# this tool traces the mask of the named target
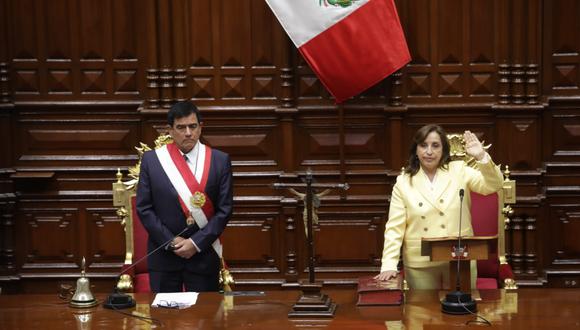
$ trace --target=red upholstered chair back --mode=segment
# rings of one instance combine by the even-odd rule
[[[131,197],[132,214],[133,242],[133,262],[140,260],[147,255],[147,246],[148,234],[139,219],[136,209],[136,199],[134,194]],[[134,277],[133,282],[134,292],[150,292],[149,275],[147,265],[147,259],[145,258],[134,266]]]
[[[136,189],[138,181],[141,161],[142,156],[145,151],[152,150],[145,144],[141,143],[140,147],[135,147],[139,155],[139,160],[136,165],[128,169],[128,180],[124,180],[123,175],[120,170],[116,173],[117,180],[113,185],[113,204],[118,207],[117,214],[123,219],[122,224],[124,225],[126,250],[124,263],[121,270],[122,275],[117,284],[117,288],[123,291],[144,292],[150,292],[149,277],[146,259],[140,260],[147,255],[147,245],[148,235],[139,218],[136,209]],[[158,147],[171,141],[169,136],[163,135],[158,138],[155,142],[156,146]]]
[[[114,197],[115,205],[120,206],[123,211],[119,212],[123,217],[124,228],[125,232],[126,247],[125,260],[121,270],[122,277],[117,285],[119,289],[124,291],[143,292],[150,292],[149,275],[147,265],[147,258],[143,258],[147,255],[147,246],[148,234],[139,219],[136,209],[135,186],[130,184],[129,189],[120,182],[118,182]],[[123,186],[123,190],[118,188]]]
[[[136,165],[128,169],[128,180],[124,180],[123,175],[119,169],[117,176],[117,180],[113,185],[113,204],[118,207],[117,214],[123,219],[122,223],[124,226],[126,242],[125,243],[126,249],[125,260],[121,270],[122,275],[117,285],[120,290],[138,292],[150,292],[149,277],[146,259],[140,260],[147,255],[147,248],[148,234],[139,219],[136,209],[136,187],[138,182],[141,160],[144,152],[152,149],[142,142],[136,149],[139,156],[139,160]],[[161,135],[155,141],[155,149],[173,141],[169,135]]]
[[[147,254],[147,246],[148,234],[139,219],[136,209],[136,198],[134,195],[131,197],[132,211],[132,217],[133,239],[134,250],[133,253],[133,262],[140,260]],[[148,272],[147,265],[147,260],[145,259],[136,264],[134,268],[136,274],[146,273]]]
[[[482,195],[471,191],[471,211],[473,231],[475,236],[494,236],[498,235],[499,221],[499,208],[498,193],[494,193],[489,195]],[[494,244],[495,250],[490,251],[490,256],[488,260],[478,260],[477,263],[478,278],[492,278],[497,279],[499,266],[499,258],[497,250],[497,244]]]

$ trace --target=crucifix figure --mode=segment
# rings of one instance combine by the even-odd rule
[[[312,200],[313,203],[312,208],[312,219],[313,225],[318,225],[318,209],[321,203],[321,199],[320,198],[328,194],[332,189],[326,189],[320,193],[312,193]],[[293,188],[287,188],[290,192],[304,202],[303,219],[305,234],[306,237],[308,237],[308,207],[306,199],[306,193],[301,193]]]
[[[333,189],[342,189],[346,190],[350,187],[347,183],[341,184],[327,184],[313,183],[313,178],[312,173],[309,168],[306,173],[305,182],[294,184],[274,183],[273,187],[277,189],[287,188],[294,194],[304,201],[304,207],[305,229],[307,237],[308,251],[309,279],[308,283],[301,282],[302,295],[294,306],[292,311],[287,315],[290,317],[333,317],[336,306],[327,295],[321,294],[322,282],[315,282],[315,261],[313,233],[313,226],[314,218],[318,219],[316,211],[320,205],[320,198],[328,193]],[[313,193],[315,188],[327,188],[324,191],[318,194]],[[306,188],[305,194],[299,192],[294,188]]]

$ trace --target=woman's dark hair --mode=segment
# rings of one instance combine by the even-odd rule
[[[411,177],[418,173],[420,166],[420,162],[416,154],[417,148],[419,144],[423,143],[431,132],[436,132],[440,137],[442,144],[443,152],[438,167],[441,168],[446,168],[448,163],[450,162],[450,145],[445,131],[438,125],[433,124],[429,124],[422,127],[416,132],[409,150],[408,165],[404,168],[404,172],[410,174]]]
[[[201,114],[199,110],[192,102],[188,101],[181,101],[172,105],[167,115],[167,121],[169,126],[173,127],[175,119],[183,118],[195,113],[199,124],[203,122]]]

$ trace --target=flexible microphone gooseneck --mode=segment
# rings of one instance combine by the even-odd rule
[[[464,193],[464,189],[460,189],[459,191],[460,205],[459,223],[458,236],[458,245],[457,249],[462,255],[463,251],[463,250],[461,246],[461,239],[462,233],[461,229],[462,223],[462,212]],[[460,282],[460,264],[459,259],[457,263],[456,282],[456,291],[461,291]]]
[[[131,296],[121,292],[118,290],[116,282],[112,294],[107,297],[103,305],[103,307],[111,309],[122,309],[134,307],[136,303]],[[119,273],[117,277],[117,283],[121,276],[125,274],[145,259],[162,248],[166,250],[172,250],[173,248],[172,244],[171,244],[174,239],[193,227],[195,223],[185,227],[182,231],[169,240],[168,240],[147,254],[131,264],[131,265]]]
[[[460,206],[458,240],[458,244],[455,250],[455,256],[457,264],[456,283],[456,287],[455,291],[447,293],[445,298],[441,302],[442,312],[449,314],[459,315],[468,314],[474,314],[477,310],[477,306],[475,300],[473,300],[470,293],[465,293],[461,292],[460,279],[460,267],[461,259],[466,249],[461,247],[461,234],[462,212],[464,192],[464,188],[459,190]]]

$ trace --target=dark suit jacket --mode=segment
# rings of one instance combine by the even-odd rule
[[[203,274],[211,274],[218,273],[220,268],[220,261],[218,256],[211,245],[221,234],[225,228],[232,214],[233,200],[231,162],[228,154],[212,148],[211,165],[205,192],[213,203],[215,212],[214,216],[208,219],[208,225],[201,230],[195,224],[181,236],[185,238],[191,237],[201,251],[197,253],[190,259],[184,259],[162,248],[148,257],[148,267],[150,271],[179,271],[185,269],[192,272]],[[170,240],[187,226],[185,217],[179,203],[178,194],[163,169],[154,151],[147,151],[143,156],[141,164],[139,181],[137,189],[136,206],[139,217],[149,235],[148,242],[148,251],[151,251]]]

